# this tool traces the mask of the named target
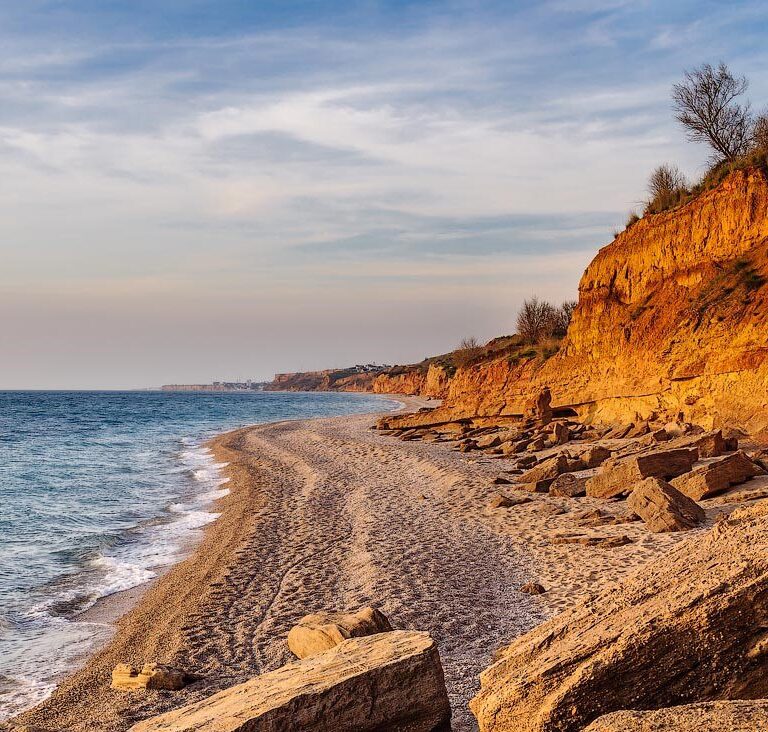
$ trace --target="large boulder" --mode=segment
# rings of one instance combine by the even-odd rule
[[[325,651],[350,638],[361,637],[393,630],[388,620],[380,610],[372,607],[367,607],[353,613],[333,613],[313,614],[305,616],[289,631],[287,639],[288,647],[297,658],[302,659]]]
[[[624,711],[612,713],[601,717],[586,728],[584,732],[765,732],[768,728],[768,700],[740,700],[699,703],[649,711]]]
[[[134,725],[131,732],[340,732],[432,732],[449,729],[450,709],[437,647],[427,632],[394,631],[360,638],[349,639],[325,652],[284,666],[197,702]]]
[[[697,449],[680,448],[680,449],[651,451],[617,460],[610,460],[604,463],[599,473],[589,480],[586,488],[588,497],[610,498],[630,491],[636,483],[650,477],[669,479],[690,471],[698,456]]]
[[[517,481],[521,483],[537,483],[543,481],[548,481],[547,486],[562,473],[568,470],[568,458],[561,454],[544,460],[529,470],[517,477]]]
[[[742,483],[764,472],[761,467],[754,462],[741,450],[727,456],[699,467],[672,480],[671,484],[681,492],[695,500],[700,500],[720,493],[735,485]]]
[[[627,502],[628,508],[642,519],[650,531],[655,533],[688,530],[700,525],[705,520],[705,512],[697,503],[660,478],[651,477],[637,484],[628,498]]]
[[[563,473],[556,478],[549,486],[549,492],[551,496],[566,497],[575,497],[585,495],[587,478],[570,473]]]
[[[752,510],[719,522],[711,531],[688,540],[621,583],[565,611],[514,642],[481,676],[481,689],[470,705],[483,732],[578,732],[601,715],[624,709],[651,709],[701,701],[768,696],[768,552],[768,510]]]

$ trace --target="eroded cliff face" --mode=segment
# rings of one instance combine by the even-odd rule
[[[268,391],[330,391],[369,392],[373,390],[373,383],[377,373],[351,373],[347,370],[328,369],[323,371],[286,373],[276,374],[273,381],[264,388]]]
[[[733,173],[718,187],[677,210],[645,217],[601,250],[584,273],[579,286],[579,303],[567,336],[558,353],[547,360],[500,358],[459,370],[451,381],[444,407],[432,419],[521,414],[528,399],[545,385],[551,387],[554,408],[595,421],[629,421],[655,414],[677,416],[707,426],[735,425],[753,433],[768,426],[768,247],[768,184],[762,172],[755,169]]]
[[[442,399],[447,396],[451,377],[447,369],[440,365],[430,364],[426,371],[418,367],[409,368],[400,373],[387,373],[379,375],[373,383],[373,391],[377,393],[384,393],[418,395],[428,398]]]

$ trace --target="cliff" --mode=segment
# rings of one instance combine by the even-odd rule
[[[768,427],[768,286],[768,183],[762,170],[750,169],[734,172],[717,187],[678,209],[643,218],[600,251],[580,279],[578,304],[567,335],[557,354],[546,360],[505,354],[459,369],[451,381],[443,407],[435,413],[414,417],[411,421],[435,421],[477,416],[522,415],[526,401],[545,385],[551,387],[554,409],[592,421],[628,421],[669,414],[707,426],[730,425],[753,433]]]
[[[267,391],[332,391],[369,392],[373,391],[373,384],[378,372],[356,372],[352,369],[330,369],[321,371],[288,373],[276,374],[273,381],[263,388]]]

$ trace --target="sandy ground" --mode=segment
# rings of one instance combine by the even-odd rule
[[[449,445],[399,441],[370,430],[372,415],[260,425],[225,434],[212,443],[218,460],[228,463],[231,493],[215,508],[223,512],[192,557],[166,573],[118,623],[115,638],[80,671],[67,679],[50,699],[17,720],[55,730],[125,730],[136,721],[205,696],[291,660],[284,640],[292,624],[305,613],[378,604],[395,627],[430,631],[438,643],[454,712],[454,730],[477,729],[466,704],[476,690],[478,673],[490,662],[495,651],[545,618],[632,571],[690,534],[650,535],[637,523],[580,530],[577,513],[603,502],[535,495],[533,503],[489,512],[487,502],[500,489],[490,482],[504,470],[504,462],[484,455],[451,452]],[[118,661],[171,663],[205,678],[182,692],[125,693],[109,690],[110,671]],[[611,549],[550,543],[554,535],[576,529],[603,536],[628,535],[634,542]],[[541,582],[549,591],[538,598],[518,592],[529,581]],[[618,514],[624,510],[620,504],[609,504]]]

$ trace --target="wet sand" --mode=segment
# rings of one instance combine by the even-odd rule
[[[62,684],[50,699],[16,720],[52,729],[125,731],[136,721],[204,697],[291,660],[284,638],[293,623],[305,613],[377,604],[397,628],[429,630],[438,643],[454,712],[454,730],[477,729],[466,703],[476,691],[478,674],[490,662],[496,650],[554,613],[627,574],[689,535],[651,535],[638,523],[587,529],[599,535],[628,535],[634,543],[610,549],[550,543],[553,535],[579,527],[576,513],[603,502],[535,495],[530,504],[490,512],[486,505],[499,488],[490,482],[503,471],[504,462],[478,453],[459,454],[444,444],[405,442],[371,431],[374,415],[353,416],[262,425],[226,433],[211,442],[217,462],[226,462],[231,492],[214,506],[223,515],[205,530],[204,539],[192,556],[155,581],[119,621],[112,641]],[[108,689],[111,669],[121,660],[139,665],[149,660],[178,666],[204,678],[183,691],[126,693]],[[93,610],[90,620],[109,620],[136,598],[123,597]],[[549,591],[538,598],[521,593],[518,588],[530,581],[542,583]]]

